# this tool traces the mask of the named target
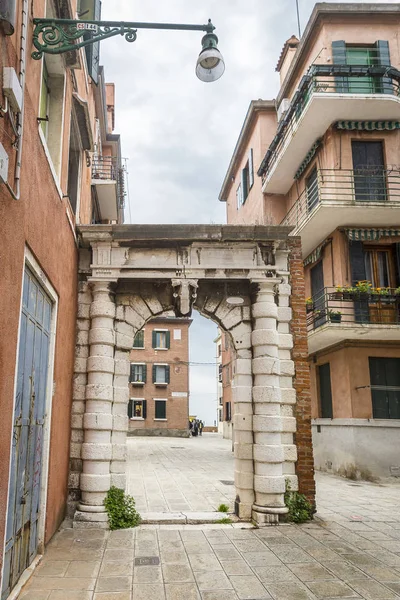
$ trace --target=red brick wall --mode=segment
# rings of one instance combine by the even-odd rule
[[[310,374],[308,359],[307,330],[306,323],[304,273],[303,262],[301,252],[301,239],[292,237],[289,241],[291,252],[289,259],[290,281],[292,287],[291,306],[293,313],[291,328],[294,345],[292,355],[295,365],[295,375],[293,384],[296,391],[297,399],[295,413],[297,425],[297,430],[295,436],[295,442],[297,446],[298,458],[296,465],[296,472],[299,483],[299,491],[305,495],[314,506],[315,504],[315,492],[314,467],[311,428],[311,407]]]
[[[132,349],[130,357],[131,362],[147,363],[147,382],[143,385],[130,385],[130,397],[137,399],[142,398],[147,400],[147,418],[143,420],[130,419],[129,429],[175,429],[188,430],[189,382],[189,328],[191,323],[191,319],[173,319],[161,320],[151,321],[144,326],[144,349]],[[152,367],[154,363],[164,363],[170,365],[170,383],[166,385],[155,385],[152,381]],[[166,350],[156,350],[152,348],[152,332],[157,329],[170,331],[170,348]],[[166,412],[166,421],[155,420],[155,398],[167,399]],[[181,330],[181,339],[174,339],[174,330]],[[186,393],[187,397],[173,397],[174,392]]]

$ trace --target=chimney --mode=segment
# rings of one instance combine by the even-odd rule
[[[280,83],[282,84],[285,78],[295,54],[299,43],[299,39],[293,34],[285,43],[283,47],[276,67],[276,71],[280,73]]]

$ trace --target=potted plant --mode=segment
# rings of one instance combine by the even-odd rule
[[[361,300],[368,300],[368,299],[371,294],[372,287],[372,283],[370,281],[362,280],[358,281],[355,287],[357,295],[357,298]]]
[[[377,288],[376,292],[377,291],[379,295],[379,300],[383,303],[394,303],[396,298],[395,297],[392,293],[390,288]]]
[[[371,288],[371,294],[370,298],[371,302],[379,302],[380,298],[380,289],[382,288]]]
[[[343,298],[344,287],[337,285],[339,286],[336,286],[335,292],[334,292],[330,294],[330,298],[334,300],[342,300]]]
[[[309,313],[313,311],[314,309],[314,303],[311,297],[310,297],[305,300],[306,307],[306,312]]]
[[[328,311],[328,316],[331,323],[340,323],[342,318],[342,313],[339,311],[330,311],[332,310]]]
[[[349,286],[344,286],[343,289],[343,300],[352,300],[356,291],[357,290],[353,287]]]

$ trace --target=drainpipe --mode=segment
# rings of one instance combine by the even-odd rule
[[[15,200],[20,200],[20,184],[23,138],[24,123],[25,101],[25,78],[26,56],[27,34],[28,15],[29,7],[28,0],[23,0],[22,5],[21,43],[20,48],[20,67],[19,80],[22,90],[21,111],[19,117],[17,130],[18,144],[14,177],[15,192],[8,182],[6,184],[7,189]]]

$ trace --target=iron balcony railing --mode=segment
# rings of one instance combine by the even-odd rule
[[[92,181],[99,180],[108,181],[112,181],[116,183],[117,188],[118,208],[124,208],[126,191],[125,190],[125,170],[122,166],[118,157],[112,156],[95,156],[92,160]]]
[[[289,225],[297,228],[302,226],[308,219],[316,208],[323,203],[331,203],[336,202],[341,204],[362,206],[368,203],[400,203],[400,168],[389,168],[364,166],[353,170],[320,169],[308,178],[305,188],[282,221],[280,225]]]
[[[320,65],[316,64],[311,66],[307,74],[302,77],[298,88],[287,111],[278,126],[277,132],[267,151],[258,171],[258,175],[264,180],[276,162],[288,138],[295,130],[297,123],[310,99],[315,93],[340,94],[387,94],[400,96],[400,71],[390,66],[340,65]]]
[[[335,326],[354,324],[369,325],[379,324],[384,325],[393,325],[400,324],[400,296],[398,290],[386,288],[380,294],[374,291],[367,293],[352,291],[339,291],[335,288],[326,287],[306,302],[307,318],[307,329],[309,333],[327,324]]]

